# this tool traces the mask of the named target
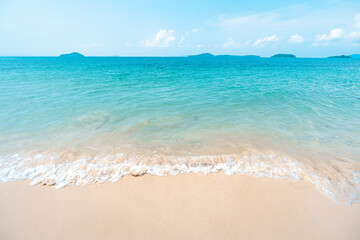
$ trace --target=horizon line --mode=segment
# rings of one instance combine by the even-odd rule
[[[135,56],[107,55],[102,56],[92,55],[83,55],[83,57],[106,57],[110,58],[111,57],[115,57],[142,58],[148,57],[149,58],[164,58],[187,57],[196,56],[204,54],[210,54],[214,56],[214,57],[218,56],[241,57],[251,57],[268,58],[272,58],[270,57],[280,54],[284,54],[282,53],[278,53],[271,56],[263,56],[252,54],[241,55],[225,54],[220,54],[216,55],[209,53],[200,53],[198,54],[184,55],[164,56]],[[61,57],[59,56],[64,54],[60,54],[61,55],[11,55],[6,55],[0,56],[0,58],[15,57]],[[330,55],[326,57],[322,57],[318,56],[314,57],[299,57],[294,54],[285,54],[288,55],[294,55],[296,59],[297,58],[323,58],[336,57],[345,56],[360,55],[360,54],[351,54],[347,55],[343,54],[339,55]]]

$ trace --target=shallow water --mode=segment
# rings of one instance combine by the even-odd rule
[[[35,184],[56,184],[57,188],[76,183],[81,184],[97,182],[116,181],[126,175],[156,174],[161,175],[195,172],[207,173],[221,171],[229,175],[233,173],[280,178],[303,179],[314,184],[332,198],[345,203],[360,202],[360,60],[352,59],[268,59],[215,58],[209,59],[185,58],[94,58],[74,59],[25,57],[27,58],[0,58],[0,180],[7,181],[29,179]]]

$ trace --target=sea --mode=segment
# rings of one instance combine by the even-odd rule
[[[360,203],[360,59],[352,59],[217,57],[95,57],[73,58],[45,57],[0,57],[0,180],[4,182],[28,180],[34,185],[54,185],[57,189],[74,184],[82,185],[117,181],[126,176],[141,176],[145,174],[163,176],[190,173],[208,174],[219,172],[228,175],[236,174],[283,179],[302,180],[312,184],[329,197],[342,204]]]

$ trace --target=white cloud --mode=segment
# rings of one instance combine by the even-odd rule
[[[343,37],[345,33],[341,28],[338,28],[331,30],[329,34],[325,34],[317,35],[316,37],[316,41],[320,42],[321,41],[326,41],[337,40]]]
[[[255,47],[259,47],[271,45],[275,45],[275,42],[269,42],[264,37],[256,40],[259,33],[263,36],[271,36],[275,33],[279,41],[286,37],[285,42],[293,44],[306,45],[300,43],[306,43],[311,39],[305,36],[312,36],[313,46],[318,45],[331,45],[335,44],[345,46],[353,43],[357,37],[357,32],[360,32],[360,11],[356,11],[355,14],[348,14],[354,11],[353,7],[340,10],[337,8],[328,8],[310,9],[306,8],[306,11],[298,11],[303,7],[296,5],[255,14],[248,14],[237,16],[225,15],[221,15],[211,23],[226,34],[234,38],[235,42],[230,40],[222,44],[223,47],[237,47],[238,41],[243,42],[253,38],[252,45]],[[289,36],[289,32],[294,32]],[[359,44],[359,39],[355,41]],[[307,12],[303,15],[301,12]]]
[[[238,44],[234,39],[230,37],[227,42],[226,42],[221,46],[224,48],[237,48],[239,46],[239,42]]]
[[[251,42],[249,41],[243,43],[239,42],[236,42],[233,38],[229,37],[227,42],[226,42],[221,46],[224,48],[239,48],[248,46]]]
[[[186,30],[188,31],[185,31],[185,35],[189,35],[191,33],[198,33],[199,29],[198,28],[194,28],[190,31]]]
[[[304,40],[303,36],[296,34],[292,36],[291,36],[288,41],[291,43],[295,43],[295,44],[299,43],[303,43],[304,41]]]
[[[155,39],[143,41],[143,46],[148,47],[167,47],[171,45],[176,39],[176,38],[174,35],[174,30],[166,30],[160,29],[156,34],[154,38]]]
[[[359,11],[354,18],[354,24],[350,27],[349,25],[346,29],[346,33],[343,29],[339,28],[338,28],[331,30],[329,34],[325,34],[317,35],[315,41],[312,46],[316,46],[321,45],[326,46],[335,43],[334,39],[338,41],[335,42],[348,43],[360,43],[360,31],[356,28],[360,28],[360,13]]]
[[[354,31],[344,37],[347,39],[352,40],[358,41],[359,39],[360,41],[360,31]]]
[[[355,21],[354,26],[354,27],[359,28],[360,28],[360,12],[358,13],[357,14],[354,19],[354,23]]]
[[[266,42],[277,42],[279,39],[275,33],[274,35],[266,37],[256,40],[253,44],[253,46],[264,46]]]
[[[182,36],[178,43],[179,45],[183,45],[182,44],[184,41],[185,37],[183,36]]]
[[[197,47],[195,48],[202,48],[206,46],[203,44],[199,44],[195,46]]]

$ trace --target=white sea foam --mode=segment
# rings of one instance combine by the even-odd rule
[[[287,157],[270,154],[255,154],[241,155],[233,154],[223,155],[183,156],[154,156],[150,157],[136,156],[129,157],[124,154],[117,154],[99,157],[83,157],[74,161],[56,162],[57,155],[47,155],[37,154],[31,157],[17,154],[0,159],[0,178],[3,182],[25,180],[30,180],[32,185],[55,185],[56,190],[74,184],[83,185],[95,183],[115,182],[126,176],[140,176],[145,174],[161,176],[194,173],[208,174],[222,171],[225,175],[239,174],[257,177],[268,177],[282,179],[304,180],[313,184],[327,195],[340,203],[355,203],[360,202],[360,181],[359,172],[354,170],[352,166],[344,165],[339,171],[339,165],[333,166],[329,163],[326,169],[319,170],[309,165],[295,161]]]

